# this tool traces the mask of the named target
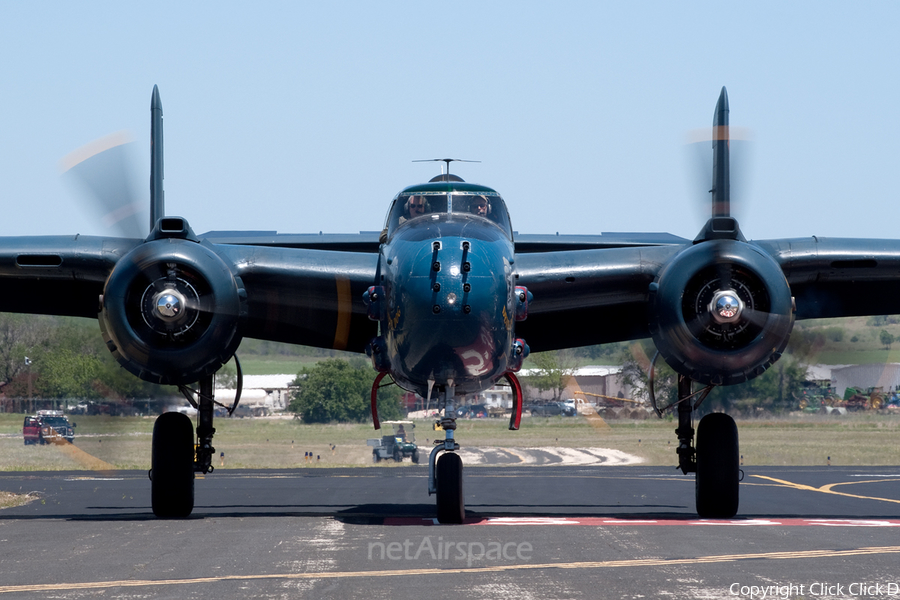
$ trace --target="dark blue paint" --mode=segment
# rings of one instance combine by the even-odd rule
[[[465,214],[436,214],[399,228],[382,250],[382,272],[387,314],[380,324],[394,379],[402,386],[425,396],[429,378],[439,386],[453,384],[457,393],[471,393],[491,387],[510,367],[514,350],[515,298],[514,254],[512,241],[499,228],[483,219]]]

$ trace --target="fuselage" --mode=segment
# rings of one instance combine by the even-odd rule
[[[508,371],[517,369],[520,363],[515,346],[515,324],[518,304],[515,282],[514,246],[506,208],[499,194],[490,188],[458,181],[440,181],[406,188],[395,198],[388,216],[386,243],[381,248],[378,282],[381,303],[377,312],[380,327],[379,352],[387,353],[388,362],[382,359],[381,370],[388,370],[398,384],[423,396],[428,394],[429,384],[439,387],[453,386],[457,394],[472,393],[488,388]]]

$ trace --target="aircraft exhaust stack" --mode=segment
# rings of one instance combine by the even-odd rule
[[[164,177],[163,164],[163,112],[159,94],[158,86],[154,85],[151,102],[151,161],[150,194],[151,198],[150,211],[150,231],[154,230],[159,220],[165,216],[163,181]]]

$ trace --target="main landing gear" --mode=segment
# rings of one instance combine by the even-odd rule
[[[739,502],[739,483],[741,476],[737,426],[732,417],[723,413],[709,413],[701,419],[696,432],[696,449],[694,444],[693,412],[703,401],[711,388],[711,385],[696,393],[691,390],[693,382],[690,378],[678,375],[678,399],[677,403],[678,427],[675,432],[679,440],[677,451],[680,468],[684,474],[696,473],[695,488],[697,513],[702,518],[732,519],[737,513]],[[655,398],[651,396],[655,410],[661,417],[662,413],[656,406]]]
[[[194,444],[194,429],[190,418],[186,414],[169,412],[162,414],[155,423],[153,432],[151,469],[149,474],[151,481],[151,501],[153,513],[159,518],[186,518],[192,513],[194,502],[194,473],[211,473],[214,469],[211,463],[215,450],[211,442],[216,429],[213,427],[214,399],[213,375],[202,379],[195,401],[186,388],[181,389],[198,411],[198,422],[196,430],[197,442],[196,450]],[[237,402],[230,410],[236,408]]]

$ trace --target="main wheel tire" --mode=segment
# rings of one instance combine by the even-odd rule
[[[716,518],[721,519],[732,518],[737,514],[739,502],[740,459],[737,427],[732,417],[723,413],[711,413],[702,418],[698,426],[696,452],[697,463],[696,484],[696,507],[698,515],[702,518]]]
[[[159,416],[154,426],[152,443],[151,484],[151,498],[153,513],[159,518],[185,518],[191,514],[194,502],[194,437],[193,426],[190,418],[183,414],[170,412]]]
[[[437,489],[437,520],[443,524],[461,524],[465,516],[464,498],[463,493],[462,464],[461,458],[456,453],[444,453],[438,459],[436,467]]]
[[[417,449],[413,451],[412,456],[412,461],[414,464],[418,464],[420,459],[420,457],[418,449]]]

